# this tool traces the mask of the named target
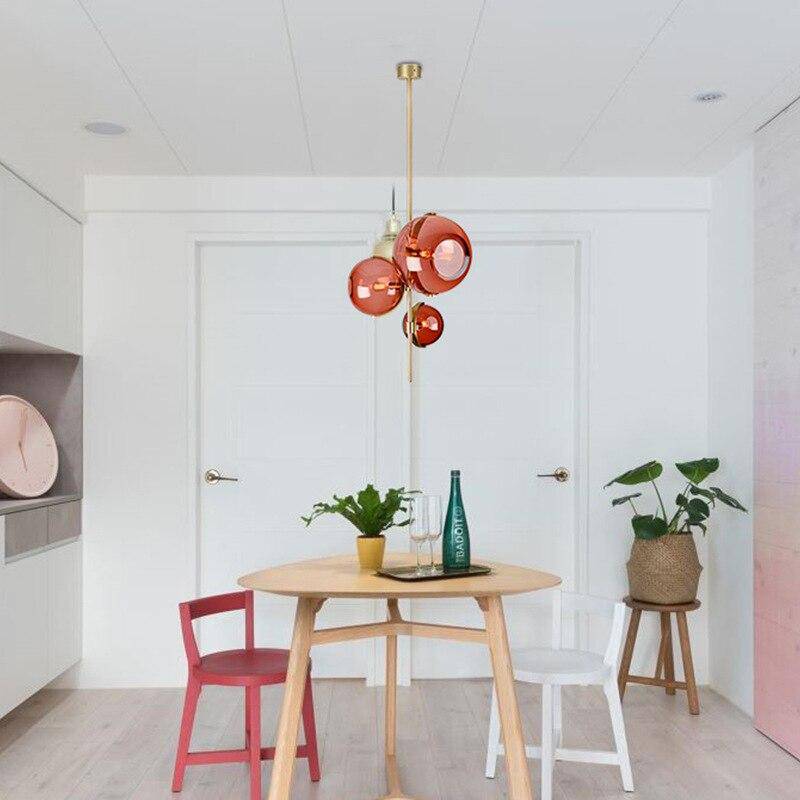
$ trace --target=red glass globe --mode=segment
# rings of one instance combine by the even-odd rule
[[[436,342],[442,335],[444,327],[444,321],[440,312],[430,305],[423,303],[418,303],[412,308],[415,328],[412,343],[419,347],[425,347]],[[403,316],[403,328],[406,338],[408,335],[408,313]]]
[[[414,219],[401,230],[395,243],[394,258],[404,277],[415,290],[426,295],[435,295],[452,289],[465,278],[472,262],[472,249],[468,236],[458,224],[446,218],[431,213]]]
[[[373,256],[356,264],[351,271],[348,281],[348,289],[350,300],[357,309],[368,315],[378,316],[388,313],[396,307],[403,297],[405,286],[403,276],[397,265],[387,259]]]

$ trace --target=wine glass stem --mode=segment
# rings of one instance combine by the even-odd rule
[[[416,563],[417,573],[421,573],[422,569],[420,561],[420,547],[421,543],[417,542],[415,543],[416,557]]]
[[[434,555],[433,539],[428,538],[428,542],[430,551],[430,571],[432,572],[435,570]]]

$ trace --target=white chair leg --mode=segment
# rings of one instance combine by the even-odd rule
[[[501,736],[501,731],[499,713],[495,688],[494,683],[492,683],[492,698],[489,729],[485,771],[486,778],[494,778],[496,773],[496,767],[499,754],[499,748]]]
[[[542,684],[542,691],[541,771],[541,800],[552,800],[552,779],[554,759],[553,734],[553,686],[549,684]]]
[[[556,748],[562,747],[563,743],[562,724],[562,689],[561,685],[554,685],[553,689],[554,693],[553,702],[554,724],[554,739]]]
[[[634,791],[634,787],[624,722],[618,687],[613,677],[604,684],[604,690],[608,702],[617,754],[619,758],[620,771],[624,790],[628,792]]]

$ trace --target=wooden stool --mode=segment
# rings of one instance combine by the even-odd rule
[[[625,690],[627,683],[633,683],[664,687],[668,695],[674,695],[676,689],[686,690],[690,714],[696,715],[700,713],[699,699],[695,679],[686,612],[695,610],[702,604],[697,600],[687,604],[664,605],[641,602],[625,596],[624,602],[632,611],[619,671],[618,681],[620,698],[624,697]],[[661,627],[661,638],[654,678],[629,674],[642,611],[654,611],[660,613]],[[675,680],[671,623],[670,613],[675,613],[679,637],[684,671],[685,681],[681,682]]]

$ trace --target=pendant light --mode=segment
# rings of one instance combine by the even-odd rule
[[[372,256],[356,264],[351,271],[348,288],[350,299],[358,310],[374,316],[380,316],[394,310],[405,293],[407,307],[402,326],[408,341],[408,380],[413,381],[413,347],[424,348],[438,341],[444,331],[444,321],[440,312],[428,303],[414,303],[413,292],[432,296],[448,291],[458,285],[466,276],[472,264],[472,248],[468,235],[457,223],[431,212],[413,218],[413,82],[422,77],[422,65],[416,62],[401,62],[396,67],[397,77],[406,82],[406,126],[407,224],[400,230],[395,211],[394,189],[392,195],[392,212],[383,235],[378,239]]]
[[[423,348],[435,343],[441,337],[444,327],[444,321],[440,311],[425,303],[421,302],[414,305],[412,312],[414,323],[414,329],[412,341],[413,345]],[[406,336],[408,336],[408,314],[406,313],[403,319],[403,329]]]
[[[417,291],[429,295],[435,295],[452,289],[466,277],[471,261],[471,245],[465,231],[453,221],[431,213],[415,219],[401,230],[394,247],[394,259],[400,268],[406,281]]]
[[[394,247],[400,226],[395,207],[395,192],[393,187],[392,193],[391,214],[387,221],[383,235],[376,240],[372,256],[356,264],[351,271],[348,283],[348,291],[351,301],[356,308],[364,313],[374,316],[381,316],[393,310],[402,300],[406,284],[399,268],[393,260]]]

